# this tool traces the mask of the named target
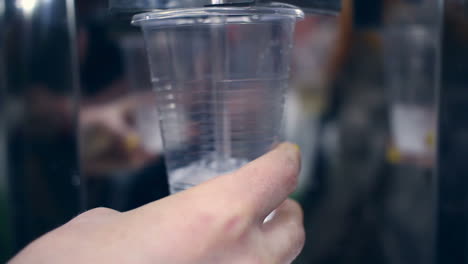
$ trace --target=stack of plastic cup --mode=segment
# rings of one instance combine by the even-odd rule
[[[152,84],[157,96],[156,102],[161,119],[162,134],[170,185],[172,193],[184,190],[219,175],[231,172],[271,150],[280,140],[280,134],[286,90],[288,86],[295,23],[305,15],[301,10],[289,5],[274,4],[266,6],[238,7],[216,7],[168,10],[142,14],[134,17],[133,24],[141,26],[144,34],[151,71]]]
[[[435,153],[436,113],[436,100],[438,51],[437,32],[425,25],[413,24],[404,24],[404,26],[396,25],[386,28],[385,33],[384,57],[388,96],[390,100],[392,133],[395,146],[402,155],[418,159],[430,159],[434,157]]]

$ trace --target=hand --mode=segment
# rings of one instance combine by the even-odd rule
[[[271,152],[237,171],[217,178],[189,190],[125,213],[121,213],[108,209],[95,209],[81,215],[65,225],[37,240],[30,245],[11,261],[12,264],[23,263],[112,263],[191,264],[280,264],[291,263],[300,252],[304,243],[304,233],[301,207],[296,203],[286,198],[295,189],[300,168],[300,155],[297,147],[290,144],[282,144]],[[272,220],[264,223],[266,216],[277,208],[276,215]]]
[[[135,118],[137,109],[143,104],[148,104],[148,98],[154,98],[154,96],[141,99],[140,95],[135,95],[103,104],[91,105],[84,106],[80,115],[82,141],[84,146],[81,158],[83,162],[83,172],[88,175],[95,176],[109,175],[110,173],[121,171],[127,169],[138,169],[146,165],[151,161],[159,158],[157,153],[149,153],[143,146],[146,142],[141,142],[139,133],[136,128],[136,122]]]

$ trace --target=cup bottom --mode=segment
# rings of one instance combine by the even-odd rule
[[[208,155],[203,159],[192,163],[184,167],[169,171],[169,180],[171,195],[190,188],[219,176],[225,174],[235,171],[249,162],[245,159],[229,158],[220,158],[215,152],[211,155]]]

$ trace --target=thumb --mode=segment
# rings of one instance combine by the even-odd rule
[[[219,177],[189,191],[197,196],[204,196],[208,193],[212,193],[211,200],[222,201],[224,205],[228,204],[231,208],[235,207],[240,208],[255,219],[251,219],[263,224],[265,217],[280,205],[294,191],[297,186],[297,180],[300,170],[300,151],[298,146],[290,143],[283,143],[267,154],[252,162],[235,172]]]

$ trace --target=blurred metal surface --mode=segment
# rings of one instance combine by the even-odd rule
[[[255,0],[199,0],[195,1],[191,0],[138,0],[134,1],[124,0],[109,0],[109,6],[111,11],[118,12],[139,12],[147,10],[158,9],[184,8],[201,7],[213,5],[242,5],[251,4],[255,2]]]
[[[5,99],[5,89],[6,79],[4,61],[4,37],[5,29],[4,31],[5,22],[4,24],[5,14],[5,3],[3,0],[0,4],[0,250],[0,262],[6,262],[7,258],[12,254],[12,250],[11,223],[10,212],[8,200],[7,175],[7,165],[6,161],[7,157],[6,144],[6,133],[5,126],[6,128]]]
[[[146,12],[156,9],[188,8],[196,7],[215,6],[250,5],[260,3],[278,2],[296,5],[310,12],[316,13],[337,14],[341,9],[342,0],[283,0],[279,1],[261,0],[184,0],[136,0],[132,1],[126,0],[109,0],[109,9],[114,13],[123,13],[132,14]]]
[[[283,0],[285,1],[278,1],[298,6],[302,8],[310,13],[314,13],[333,14],[337,14],[341,11],[342,7],[342,0]]]
[[[5,25],[1,27],[4,38],[0,47],[4,56],[6,79],[4,93],[5,99],[3,106],[5,115],[7,140],[6,147],[8,152],[7,161],[10,215],[13,225],[11,229],[13,236],[13,251],[16,252],[37,237],[66,222],[79,212],[78,177],[77,116],[77,67],[75,63],[73,31],[74,25],[73,2],[64,0],[4,0],[6,16]]]
[[[440,118],[439,127],[440,135],[439,142],[438,175],[438,190],[437,215],[438,219],[437,232],[437,263],[468,263],[468,177],[468,164],[466,160],[468,153],[468,117],[466,113],[468,106],[468,94],[466,89],[468,85],[467,65],[468,59],[468,1],[446,0],[444,4],[444,11],[442,79],[440,98]]]

